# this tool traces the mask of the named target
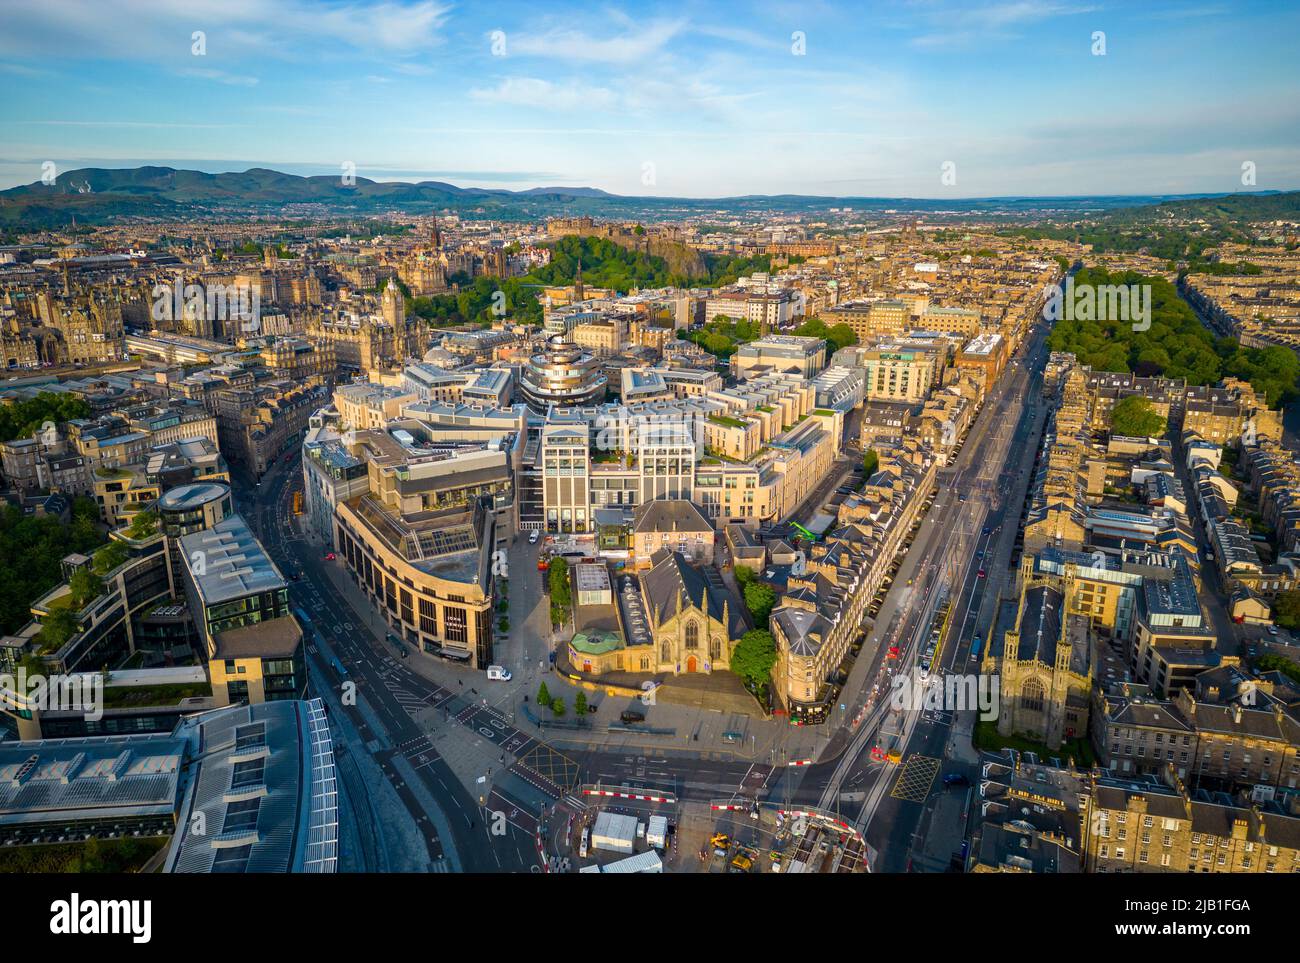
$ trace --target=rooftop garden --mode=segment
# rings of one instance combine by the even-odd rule
[[[212,695],[211,684],[204,682],[158,685],[126,686],[106,686],[103,691],[103,709],[116,709],[175,705],[185,698],[206,698]]]
[[[155,511],[147,510],[138,513],[132,517],[131,522],[124,533],[127,537],[137,541],[149,538],[156,534],[158,529],[158,519]]]
[[[0,854],[0,873],[114,873],[139,872],[168,842],[169,836],[104,840],[94,838],[80,842],[53,844],[38,844],[5,848]]]
[[[737,419],[721,415],[709,415],[708,420],[713,423],[721,426],[733,428],[745,428],[747,423]]]

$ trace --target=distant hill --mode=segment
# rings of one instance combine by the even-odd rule
[[[1151,210],[1171,210],[1183,215],[1203,210],[1207,217],[1233,216],[1255,218],[1294,217],[1300,210],[1300,192],[1241,194],[1213,197],[1133,197],[989,198],[958,200],[879,198],[841,198],[788,195],[699,198],[628,197],[589,187],[541,187],[518,191],[461,187],[440,181],[380,182],[357,176],[354,184],[344,185],[340,175],[300,176],[263,168],[217,174],[157,166],[118,169],[88,168],[64,172],[49,186],[39,182],[0,191],[0,228],[36,229],[65,226],[75,217],[79,223],[99,223],[126,218],[162,218],[229,214],[244,211],[271,211],[293,205],[317,205],[330,212],[363,214],[395,209],[419,214],[448,208],[464,216],[521,219],[582,215],[622,218],[651,217],[660,212],[737,213],[767,210],[793,212],[840,207],[869,213],[898,212],[975,214],[992,211],[1026,215],[1049,211],[1059,215],[1106,211],[1140,217]]]

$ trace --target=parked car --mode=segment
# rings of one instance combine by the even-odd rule
[[[536,544],[539,539],[539,533],[535,530],[530,533],[528,540],[530,544]]]
[[[503,681],[508,682],[512,680],[512,673],[507,669],[499,665],[490,665],[487,669],[487,679],[495,681]]]
[[[620,717],[621,721],[625,724],[633,724],[645,721],[645,715],[642,711],[628,709],[621,712]]]
[[[961,786],[965,786],[969,785],[969,779],[964,773],[954,772],[943,775],[943,782],[946,787]]]

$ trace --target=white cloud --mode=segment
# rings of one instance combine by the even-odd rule
[[[553,28],[541,33],[506,31],[510,56],[527,56],[585,62],[596,62],[634,66],[639,61],[661,52],[670,41],[681,33],[686,26],[684,20],[657,20],[641,26],[632,26],[621,34],[603,38],[596,38],[577,30],[565,28]]]
[[[364,53],[406,55],[436,46],[451,7],[439,0],[420,0],[414,3],[383,2],[371,5],[333,0],[115,0],[110,3],[85,3],[80,0],[42,0],[38,3],[6,5],[4,31],[0,35],[0,55],[24,58],[43,56],[144,56],[156,61],[189,57],[192,31],[205,31],[209,57],[291,56],[309,52],[317,55],[319,43],[335,43]],[[294,38],[306,51],[285,44],[286,38]]]
[[[180,71],[181,75],[202,79],[210,80],[227,85],[248,87],[255,86],[259,83],[259,78],[251,76],[231,74],[221,70],[201,68],[190,68]]]
[[[508,77],[502,79],[494,88],[475,88],[470,91],[470,97],[481,102],[555,110],[607,110],[616,106],[619,99],[615,93],[607,88],[591,86],[573,82],[558,84],[538,78],[526,77]]]

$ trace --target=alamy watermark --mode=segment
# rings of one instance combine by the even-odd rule
[[[238,322],[241,332],[252,333],[260,330],[260,293],[249,285],[212,283],[205,285],[193,284],[183,285],[178,278],[172,285],[158,284],[152,290],[153,303],[150,315],[154,321],[176,321],[186,317],[200,316],[209,321]]]
[[[952,712],[967,710],[979,710],[981,721],[991,721],[998,717],[1000,702],[1000,677],[995,674],[950,674],[942,676],[914,671],[897,673],[891,682],[890,707],[897,711]]]
[[[1068,277],[1063,285],[1055,284],[1048,287],[1043,310],[1044,319],[1051,322],[1060,320],[1105,321],[1131,323],[1135,332],[1150,330],[1151,322],[1151,284],[1115,285],[1075,284],[1073,277]]]
[[[20,666],[14,674],[0,673],[0,701],[10,708],[20,711],[32,710],[80,712],[89,721],[99,721],[103,715],[104,677],[97,673],[57,674],[48,677],[40,674],[30,674]]]

